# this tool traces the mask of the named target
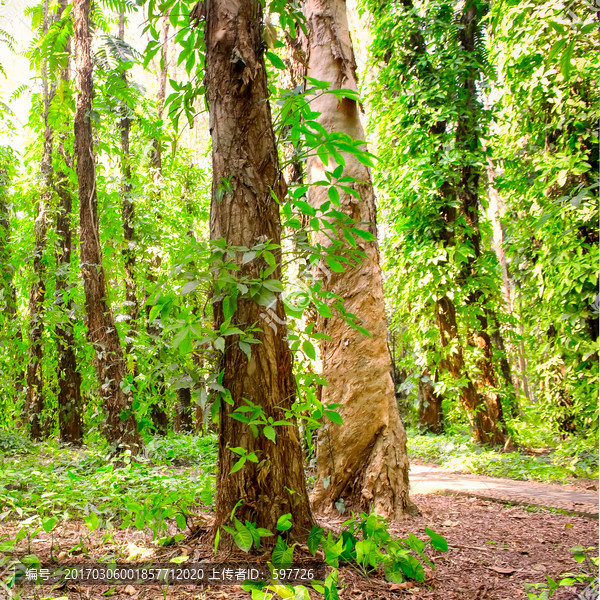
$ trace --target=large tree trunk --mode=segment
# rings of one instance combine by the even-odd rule
[[[279,246],[281,234],[278,203],[271,194],[282,200],[286,190],[279,168],[269,104],[266,71],[262,54],[261,5],[253,0],[212,0],[208,3],[205,28],[206,56],[206,83],[213,148],[213,178],[210,228],[211,240],[225,240],[228,245],[251,247],[267,239]],[[306,536],[313,522],[305,484],[304,465],[296,422],[276,427],[276,444],[262,435],[255,437],[247,425],[231,417],[233,410],[243,405],[242,397],[260,406],[268,418],[283,419],[285,410],[292,406],[295,390],[290,350],[285,339],[286,327],[270,327],[264,322],[265,309],[248,297],[240,297],[230,324],[245,329],[258,322],[264,329],[255,335],[261,344],[253,345],[250,360],[239,347],[237,337],[228,336],[220,367],[224,369],[223,386],[230,391],[233,405],[222,401],[219,414],[219,464],[215,529],[227,522],[234,507],[243,500],[235,515],[242,521],[247,519],[273,531],[281,514],[292,513],[294,536]],[[258,278],[266,263],[261,257],[242,264],[242,256],[238,253],[236,277]],[[240,447],[257,455],[258,463],[248,462],[238,471],[230,473],[239,456],[231,452],[230,446]],[[214,323],[217,330],[224,321],[223,300],[214,302]],[[276,293],[272,307],[279,323],[285,319],[283,301]],[[278,265],[271,277],[281,279],[281,253],[276,251]],[[230,190],[223,194],[221,188],[223,179],[230,181]]]
[[[55,83],[49,85],[47,68],[45,61],[42,68],[43,120],[44,124],[43,150],[40,167],[41,183],[35,223],[35,243],[33,255],[33,264],[34,280],[30,291],[29,306],[29,358],[27,368],[27,392],[25,410],[25,415],[30,424],[30,437],[37,442],[42,438],[41,415],[44,403],[42,362],[43,356],[42,338],[44,330],[44,321],[45,279],[46,273],[43,257],[46,246],[48,208],[52,198],[52,164],[53,130],[49,124],[49,110],[56,87]],[[47,33],[50,21],[48,0],[45,0],[42,30],[42,36]]]
[[[122,445],[129,445],[134,453],[141,444],[130,400],[120,387],[126,373],[123,353],[112,313],[107,303],[106,281],[102,263],[97,206],[94,141],[92,134],[91,119],[93,82],[92,77],[91,44],[89,25],[90,0],[74,0],[73,7],[75,49],[78,92],[74,125],[80,207],[81,267],[84,284],[87,319],[87,336],[95,351],[95,365],[107,415],[105,434],[109,442],[118,448]]]
[[[329,384],[322,389],[323,404],[339,404],[343,425],[327,424],[320,436],[317,459],[317,479],[311,500],[315,507],[329,511],[341,497],[354,511],[371,506],[381,515],[396,516],[417,510],[409,499],[408,462],[405,431],[399,416],[391,373],[391,360],[388,347],[382,280],[377,243],[361,241],[358,248],[367,255],[357,267],[349,267],[342,273],[332,273],[322,281],[324,288],[333,291],[344,299],[345,310],[357,316],[371,337],[365,336],[339,317],[318,320],[319,331],[330,337],[321,343],[322,370]],[[308,76],[331,83],[331,89],[344,88],[357,89],[354,56],[348,28],[345,0],[307,0],[304,10],[308,22],[309,48]],[[341,210],[376,236],[375,204],[369,169],[347,154],[343,176],[354,176],[360,183],[351,184],[361,194],[361,202],[349,194],[341,194]],[[316,119],[330,132],[344,132],[356,139],[365,140],[356,101],[348,99],[339,100],[330,93],[313,99],[311,107],[322,114]],[[307,166],[309,183],[322,179],[325,168],[319,157],[310,157]],[[317,208],[328,200],[326,187],[315,186],[309,190],[309,202]],[[327,245],[326,237],[318,236],[317,242]]]

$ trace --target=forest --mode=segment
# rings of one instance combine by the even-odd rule
[[[161,600],[404,600],[598,600],[599,287],[598,168],[600,0],[0,0],[0,600]]]

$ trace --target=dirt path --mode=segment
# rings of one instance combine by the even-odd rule
[[[520,481],[457,473],[450,472],[434,465],[420,464],[412,464],[410,474],[411,494],[429,494],[441,492],[449,492],[453,494],[480,498],[486,500],[506,502],[522,505],[528,505],[565,510],[579,515],[598,519],[599,507],[598,492],[583,490],[574,486],[545,484],[529,481]]]

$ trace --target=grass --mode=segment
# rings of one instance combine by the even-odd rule
[[[410,459],[416,459],[436,463],[449,470],[522,480],[535,480],[543,482],[564,482],[573,477],[598,478],[598,453],[592,441],[577,439],[559,445],[554,451],[536,455],[515,451],[505,453],[498,449],[491,449],[482,447],[473,442],[469,434],[465,432],[437,435],[426,434],[422,435],[413,429],[408,431],[408,450]]]

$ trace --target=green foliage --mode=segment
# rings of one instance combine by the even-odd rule
[[[491,15],[494,55],[502,85],[496,112],[497,128],[493,139],[502,170],[496,183],[508,209],[502,223],[506,231],[506,251],[516,285],[515,300],[524,328],[524,340],[528,358],[534,366],[529,372],[544,410],[543,417],[564,434],[582,430],[597,437],[598,406],[595,400],[598,377],[598,271],[598,191],[597,182],[598,154],[596,80],[599,64],[597,49],[598,35],[594,13],[586,2],[554,3],[534,1],[494,7]]]
[[[3,518],[15,517],[46,528],[50,526],[49,519],[67,520],[73,518],[83,518],[90,529],[134,526],[139,529],[149,528],[157,538],[163,536],[170,522],[175,522],[180,529],[186,529],[186,516],[201,506],[212,504],[214,449],[209,443],[196,444],[196,457],[192,456],[195,468],[179,470],[164,464],[166,460],[173,461],[176,455],[169,457],[169,441],[157,440],[156,444],[150,444],[151,452],[157,456],[159,462],[134,462],[125,457],[124,464],[119,464],[120,459],[108,460],[101,449],[78,451],[59,449],[52,444],[36,445],[35,453],[16,457],[4,456],[0,473],[0,502],[3,507]],[[171,441],[171,449],[181,449],[185,444]],[[189,442],[187,448],[194,449]]]
[[[414,431],[409,430],[407,446],[410,458],[436,463],[451,471],[464,471],[477,474],[521,480],[536,480],[546,482],[564,482],[573,477],[598,478],[598,454],[597,449],[588,444],[585,451],[580,444],[576,448],[559,446],[556,451],[538,455],[516,451],[504,452],[483,447],[473,442],[469,434],[419,435]]]
[[[593,547],[584,549],[581,545],[570,548],[571,553],[576,562],[585,567],[584,573],[564,573],[560,575],[558,581],[546,574],[546,581],[542,583],[530,584],[525,584],[526,593],[529,600],[549,600],[561,588],[567,587],[571,590],[576,590],[580,593],[578,597],[584,599],[597,597],[598,593],[598,566],[599,562],[598,557],[594,557],[590,554],[597,550]]]
[[[26,438],[18,434],[5,431],[0,431],[0,453],[11,456],[23,454],[33,453],[36,447]]]
[[[389,582],[400,583],[406,580],[424,581],[425,576],[423,563],[435,570],[435,564],[427,557],[427,548],[441,552],[448,551],[447,540],[428,528],[424,529],[429,538],[426,543],[412,534],[404,539],[394,539],[389,532],[387,522],[374,513],[361,515],[345,522],[341,534],[337,537],[330,531],[325,535],[324,529],[315,524],[308,537],[308,549],[314,556],[320,547],[331,570],[325,580],[312,582],[313,589],[328,599],[339,598],[337,588],[340,584],[337,568],[342,564],[355,564],[365,575],[378,570],[382,571]],[[303,599],[307,597],[305,586],[281,585],[277,577],[278,570],[292,565],[295,544],[288,545],[280,535],[271,553],[271,568],[273,576],[272,582],[247,582],[241,587],[252,592],[252,598],[272,598],[272,593],[282,598],[294,598]],[[233,537],[236,544],[245,552],[252,547],[250,532],[253,525],[247,522],[245,527],[235,518],[235,528],[224,527]],[[278,520],[277,529],[281,531],[291,527],[290,515],[284,515]]]

